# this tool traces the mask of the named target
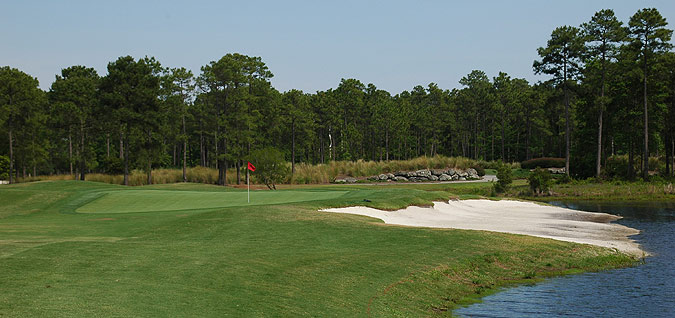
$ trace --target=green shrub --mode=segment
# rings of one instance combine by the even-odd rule
[[[541,168],[565,168],[565,158],[555,158],[545,157],[543,158],[537,158],[528,160],[521,163],[521,168],[526,169],[533,169],[538,167]]]
[[[530,174],[531,173],[529,169],[525,169],[520,168],[516,169],[512,169],[512,178],[515,179],[527,179],[527,178]]]
[[[624,155],[625,156],[611,156],[607,158],[603,167],[602,168],[602,173],[603,178],[608,179],[620,179],[624,180],[628,179],[630,173],[628,163],[628,156]]]
[[[570,176],[566,174],[562,174],[560,178],[557,179],[557,183],[560,184],[566,184],[570,183],[574,181]]]
[[[623,180],[628,180],[632,177],[639,177],[641,174],[641,156],[635,156],[632,172],[629,163],[629,155],[615,155],[607,158],[603,166],[601,175],[603,179],[610,180],[614,180],[618,179]],[[662,176],[667,175],[667,171],[665,169],[665,157],[650,157],[648,163],[650,171],[655,171]]]
[[[496,193],[503,193],[507,191],[510,186],[512,182],[512,170],[510,165],[505,164],[501,164],[497,170],[497,176],[498,180],[494,185],[494,189]]]
[[[256,168],[252,175],[259,181],[263,183],[270,189],[276,190],[276,184],[284,182],[289,174],[289,168],[284,159],[283,153],[275,148],[269,147],[259,150],[253,151],[250,156],[249,160]]]
[[[9,179],[9,158],[6,156],[0,156],[0,180],[5,180]]]
[[[552,177],[549,171],[541,168],[536,168],[527,178],[530,188],[535,195],[539,195],[547,193],[550,189],[553,182]]]
[[[665,172],[665,157],[661,156],[663,157],[650,157],[648,163],[648,169],[651,171],[656,171],[660,174],[663,175],[667,174]]]
[[[479,166],[475,166],[474,168],[477,172],[478,175],[482,177],[483,176],[485,176],[485,169],[483,167]]]

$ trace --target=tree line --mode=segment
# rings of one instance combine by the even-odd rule
[[[461,88],[446,90],[433,83],[394,94],[354,79],[342,79],[336,88],[309,93],[294,89],[281,93],[270,84],[273,75],[261,58],[232,53],[203,66],[199,75],[184,68],[168,68],[152,57],[134,58],[127,55],[109,63],[104,77],[85,65],[64,68],[46,93],[38,87],[37,79],[10,66],[0,67],[0,130],[6,137],[0,143],[0,154],[10,157],[10,180],[27,175],[70,173],[83,180],[88,172],[124,174],[125,185],[132,169],[146,171],[149,184],[154,167],[182,167],[184,178],[186,166],[208,166],[219,170],[218,184],[225,185],[227,170],[236,167],[237,181],[252,151],[272,147],[282,152],[294,172],[297,162],[317,164],[335,160],[402,160],[422,156],[444,155],[513,162],[539,157],[566,157],[566,172],[579,177],[601,176],[608,159],[619,156],[627,157],[624,177],[648,177],[649,157],[664,157],[666,173],[671,174],[675,141],[675,54],[670,43],[672,32],[657,9],[641,9],[625,24],[617,19],[611,9],[597,11],[589,21],[579,26],[562,26],[554,29],[548,42],[537,50],[540,58],[533,63],[533,72],[551,75],[551,80],[530,83],[502,72],[490,79],[484,71],[474,70],[460,80]]]

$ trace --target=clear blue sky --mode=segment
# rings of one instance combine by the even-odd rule
[[[624,23],[640,8],[655,7],[665,16],[671,29],[675,29],[675,1],[650,0],[634,1],[382,1],[151,1],[22,1],[0,0],[0,65],[10,65],[38,78],[43,89],[48,89],[60,69],[73,65],[93,66],[101,75],[105,75],[107,63],[124,55],[156,57],[164,66],[189,68],[198,75],[201,66],[230,52],[260,56],[274,74],[273,85],[282,92],[296,87],[310,93],[336,87],[341,78],[355,78],[395,93],[433,82],[446,89],[459,87],[458,80],[475,68],[483,70],[492,78],[501,70],[514,77],[524,77],[532,82],[545,78],[532,74],[532,61],[537,58],[536,48],[544,45],[555,27],[563,25],[580,25],[602,8],[612,8]]]

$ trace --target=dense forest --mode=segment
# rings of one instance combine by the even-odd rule
[[[601,10],[580,26],[562,26],[553,30],[546,44],[536,50],[541,58],[533,62],[533,71],[552,79],[535,83],[501,73],[492,78],[477,69],[460,79],[461,89],[443,89],[432,83],[394,94],[354,79],[342,79],[336,88],[312,93],[295,90],[280,93],[269,82],[273,75],[261,58],[232,53],[203,66],[197,75],[184,68],[167,68],[154,58],[125,56],[109,63],[105,76],[86,66],[74,66],[63,69],[46,93],[39,88],[37,79],[11,66],[0,67],[0,134],[0,154],[10,158],[10,179],[41,174],[73,174],[83,179],[89,171],[125,175],[136,168],[147,172],[149,184],[153,168],[203,166],[220,170],[219,184],[225,184],[226,169],[245,166],[249,154],[256,149],[271,147],[280,150],[295,169],[295,163],[323,163],[335,160],[387,160],[439,155],[514,162],[540,157],[567,157],[567,172],[576,177],[647,178],[650,170],[671,176],[675,138],[675,54],[670,43],[672,32],[657,9],[641,9],[625,23],[617,19],[612,10]],[[650,168],[650,155],[657,166],[665,163],[665,168]]]

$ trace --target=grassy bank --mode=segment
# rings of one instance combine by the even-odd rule
[[[505,284],[533,280],[553,275],[626,266],[635,263],[631,258],[601,248],[533,237],[486,232],[389,226],[367,217],[316,212],[319,208],[360,205],[395,210],[411,204],[422,205],[456,196],[488,185],[305,186],[273,192],[256,190],[251,193],[252,204],[245,203],[245,191],[199,184],[170,184],[131,188],[92,182],[55,181],[0,186],[0,288],[0,316],[133,316],[154,317],[177,316],[371,316],[375,317],[450,316],[452,308]]]
[[[658,182],[646,183],[648,182],[617,182],[597,183],[581,181],[567,184],[558,184],[553,186],[551,192],[551,196],[541,197],[533,197],[527,186],[521,186],[513,189],[511,195],[517,196],[525,199],[538,200],[586,200],[609,201],[675,201],[675,187],[672,183]]]
[[[497,163],[458,157],[433,156],[435,157],[419,157],[411,160],[367,161],[362,160],[354,161],[332,161],[328,163],[315,165],[302,163],[296,164],[296,172],[283,181],[288,184],[321,184],[330,183],[338,176],[364,177],[399,171],[412,171],[422,169],[435,169],[454,168],[465,169],[475,167],[482,167],[488,169]],[[187,168],[187,176],[188,182],[196,183],[215,184],[218,177],[218,170],[213,168],[199,167]],[[182,169],[154,169],[153,174],[153,184],[166,184],[182,182]],[[86,175],[86,180],[114,184],[123,184],[123,175],[113,175],[93,173]],[[72,180],[76,177],[69,175],[53,175],[22,178],[18,182]],[[129,184],[133,186],[147,185],[147,176],[145,172],[140,170],[135,170],[130,173]],[[228,169],[227,176],[227,184],[237,184],[236,169]],[[242,167],[241,182],[245,182],[245,171]],[[519,168],[519,163],[510,164],[515,168]],[[256,183],[255,174],[252,181]]]
[[[540,196],[535,196],[530,189],[526,180],[515,180],[507,193],[500,195],[499,198],[507,198],[546,202],[551,201],[660,201],[668,201],[675,202],[675,185],[671,183],[656,183],[634,182],[608,183],[574,182],[567,184],[556,184],[552,186],[550,195]],[[451,191],[456,194],[462,194],[461,198],[472,197],[489,197],[494,195],[491,184],[487,183],[479,184],[456,184]],[[443,185],[438,185],[436,189],[444,189]]]
[[[574,180],[568,183],[556,184],[552,185],[550,193],[544,196],[534,196],[526,179],[531,171],[523,169],[513,169],[513,183],[507,192],[498,197],[523,199],[537,201],[553,201],[557,200],[570,201],[664,201],[675,201],[675,184],[670,181],[656,181],[648,182],[638,181],[634,182],[620,181],[611,181],[599,182],[595,179],[583,180]],[[456,194],[461,194],[465,197],[490,197],[495,195],[492,190],[492,185],[487,183],[479,184],[451,184],[452,190],[448,190],[447,186],[441,184],[429,187],[433,189],[451,191]],[[497,174],[493,171],[486,170],[486,174]],[[561,176],[554,176],[554,181]]]

